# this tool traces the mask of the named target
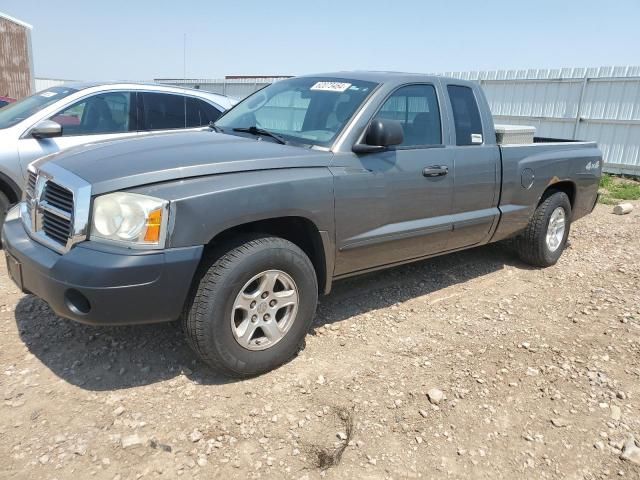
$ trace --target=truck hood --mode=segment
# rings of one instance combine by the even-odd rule
[[[329,152],[278,144],[271,141],[216,133],[209,131],[191,131],[178,133],[147,135],[112,141],[94,143],[71,149],[45,157],[35,163],[36,167],[43,167],[49,161],[84,179],[92,185],[92,194],[99,194],[149,184],[206,175],[258,170],[303,167],[327,167],[333,155]]]

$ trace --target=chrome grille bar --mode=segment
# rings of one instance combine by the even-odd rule
[[[21,212],[23,222],[30,236],[35,240],[60,253],[65,253],[75,244],[87,238],[91,186],[84,180],[72,173],[54,164],[46,164],[39,170],[35,171],[29,170],[29,176],[25,199]]]

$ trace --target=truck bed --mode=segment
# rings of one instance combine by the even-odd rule
[[[499,145],[502,169],[502,185],[499,204],[501,218],[499,226],[494,236],[495,240],[506,238],[515,234],[523,228],[538,204],[543,193],[551,185],[555,184],[569,191],[572,204],[572,219],[575,220],[591,212],[596,201],[598,186],[602,165],[601,154],[595,142],[588,142],[539,137],[534,137],[534,143],[527,144]]]

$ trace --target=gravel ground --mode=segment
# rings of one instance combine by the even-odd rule
[[[1,269],[0,276],[0,394],[0,478],[22,479],[255,478],[506,478],[640,478],[640,452],[628,438],[640,436],[640,202],[630,215],[616,217],[606,205],[574,225],[568,249],[555,267],[534,270],[519,262],[505,246],[493,245],[340,282],[330,296],[322,298],[314,327],[300,356],[278,370],[251,380],[234,382],[212,374],[188,349],[177,324],[95,329],[57,318],[41,300],[20,294]],[[632,460],[620,459],[622,449]]]

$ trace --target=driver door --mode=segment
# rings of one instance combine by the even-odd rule
[[[401,87],[391,94],[374,117],[399,121],[403,127],[404,139],[402,144],[377,153],[336,155],[332,169],[335,176],[335,203],[337,252],[335,271],[337,276],[428,256],[445,250],[452,227],[450,215],[453,195],[453,159],[450,152],[443,144],[440,110],[435,86],[430,84],[416,84]]]

